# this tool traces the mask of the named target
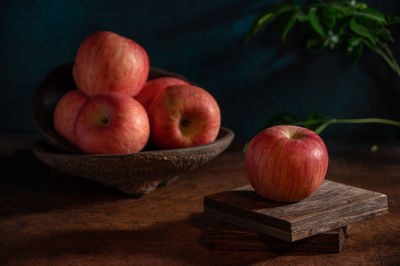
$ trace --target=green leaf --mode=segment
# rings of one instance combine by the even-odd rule
[[[362,38],[357,36],[354,36],[350,38],[348,42],[348,48],[353,48],[359,45],[360,45],[361,41],[362,43]]]
[[[322,125],[324,124],[332,118],[329,116],[314,112],[315,113],[311,113],[306,119],[304,126],[305,127],[314,131]]]
[[[342,17],[344,16],[348,16],[353,14],[355,12],[350,8],[348,6],[335,4],[336,5],[331,5],[331,6],[337,13],[337,15]]]
[[[350,22],[350,29],[357,34],[366,38],[374,45],[372,46],[376,46],[376,37],[363,25],[359,23],[353,18]]]
[[[343,35],[348,27],[349,27],[350,19],[349,17],[343,17],[345,18],[338,19],[336,23],[334,28],[334,32],[336,32],[338,36],[339,36]]]
[[[394,42],[394,40],[390,31],[386,28],[383,27],[381,28],[377,31],[377,34],[379,38],[380,39],[386,42]]]
[[[299,9],[296,15],[297,20],[300,22],[308,22],[309,20],[308,15],[304,13],[301,9]]]
[[[375,21],[382,25],[386,25],[387,24],[385,16],[379,10],[369,7],[358,11],[357,14],[359,16],[367,18]]]
[[[328,38],[324,40],[323,45],[325,47],[327,47],[330,43],[330,39]]]
[[[276,4],[268,10],[263,12],[259,13],[254,20],[247,34],[245,41],[248,42],[254,35],[256,33],[262,28],[274,20],[283,15],[291,11],[296,8],[292,1],[285,1]]]
[[[382,26],[378,21],[370,19],[366,17],[360,16],[359,16],[355,18],[357,23],[358,23],[362,25],[366,28],[372,33],[377,32]]]
[[[387,22],[387,24],[391,25],[394,24],[400,23],[400,17],[394,15],[388,14],[384,16],[386,17],[385,18]]]
[[[276,16],[279,16],[283,14],[291,11],[297,7],[291,2],[293,1],[284,1],[286,2],[276,4],[272,9]]]
[[[324,42],[320,39],[322,38],[310,37],[307,40],[306,45],[307,49],[312,50],[318,50],[324,47]]]
[[[379,146],[375,144],[376,145],[372,145],[370,148],[370,152],[376,152],[378,150]]]
[[[364,48],[364,46],[365,45],[361,44],[360,45],[355,47],[354,52],[352,54],[351,59],[353,63],[353,65],[356,65],[363,52]]]
[[[291,15],[286,25],[283,30],[282,36],[282,40],[285,41],[287,35],[290,30],[295,24],[296,23],[297,11],[294,11]]]
[[[277,125],[293,125],[302,126],[310,129],[314,131],[322,126],[332,119],[330,116],[328,116],[318,113],[312,113],[307,117],[305,121],[301,121],[295,114],[289,113],[281,113],[271,118],[265,125],[261,130],[262,130],[269,127]]]
[[[298,125],[300,121],[298,117],[295,115],[291,113],[281,113],[277,115],[276,115],[269,120],[262,128],[261,130],[272,126],[279,125],[294,125],[294,124]]]
[[[356,65],[363,52],[364,46],[362,37],[354,36],[348,40],[347,50],[347,54],[349,58],[352,62],[354,66]]]
[[[321,24],[320,19],[317,13],[318,9],[316,8],[311,8],[309,11],[308,15],[310,23],[313,29],[319,34],[324,37],[325,37],[325,32],[322,25]]]
[[[328,5],[324,7],[323,7],[321,11],[322,17],[322,22],[325,30],[327,31],[332,30],[335,25],[336,21],[336,10],[330,6]]]
[[[271,13],[265,12],[258,15],[253,22],[253,23],[248,32],[246,38],[246,42],[250,40],[254,34],[260,30],[263,27],[273,20],[275,17],[274,13]]]
[[[355,9],[360,10],[362,10],[368,8],[367,4],[359,2],[360,3],[358,3],[355,5]]]

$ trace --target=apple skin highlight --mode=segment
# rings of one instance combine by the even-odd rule
[[[127,154],[141,151],[147,143],[150,135],[150,127],[147,114],[143,106],[137,101],[128,95],[114,92],[107,92],[91,97],[82,108],[77,117],[74,126],[74,135],[77,145],[84,153],[97,154]]]
[[[125,93],[135,97],[138,94],[146,82],[149,74],[150,65],[148,55],[146,51],[141,45],[130,39],[112,32],[104,31],[99,31],[88,36],[81,44],[76,54],[73,69],[73,77],[77,87],[90,97],[100,93],[111,91]]]
[[[189,83],[181,79],[180,79],[173,77],[159,77],[161,78],[156,78],[151,80],[147,82],[139,93],[135,98],[136,99],[147,109],[151,102],[158,93],[167,87],[171,86],[172,85],[189,85]]]
[[[69,91],[63,95],[57,103],[53,116],[53,123],[55,131],[61,136],[70,142],[70,143],[75,145],[74,130],[74,124],[76,117],[83,105],[87,102],[88,98],[84,93],[79,90],[75,89]]]
[[[182,148],[202,145],[213,142],[217,137],[220,129],[221,121],[221,116],[218,104],[212,95],[202,88],[190,85],[173,85],[164,89],[159,93],[155,97],[147,109],[150,121],[151,129],[150,142],[158,148],[165,149]]]
[[[264,130],[259,133],[252,139],[247,148],[245,156],[245,166],[246,174],[250,184],[259,195],[267,199],[279,202],[296,202],[308,197],[316,191],[324,180],[327,171],[329,159],[327,149],[322,139],[314,132],[308,129],[301,127],[288,125],[272,126]]]

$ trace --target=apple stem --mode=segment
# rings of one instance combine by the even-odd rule
[[[318,134],[319,134],[329,125],[337,123],[346,124],[353,124],[372,123],[378,123],[390,125],[399,126],[400,128],[400,122],[392,120],[379,118],[371,118],[351,119],[340,119],[332,118],[321,125],[314,131]]]

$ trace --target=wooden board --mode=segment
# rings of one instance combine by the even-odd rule
[[[314,194],[307,198],[299,202],[293,203],[280,203],[271,201],[260,197],[249,185],[232,190],[210,195],[204,198],[204,214],[209,217],[217,219],[241,226],[250,230],[274,237],[286,241],[292,242],[366,220],[388,213],[387,196],[380,193],[346,185],[328,180],[325,180]]]
[[[207,243],[211,249],[218,250],[247,251],[284,251],[308,253],[338,253],[341,251],[347,232],[347,227],[340,228],[324,233],[304,239],[293,242],[289,242],[252,231],[236,225],[210,218],[208,222],[205,234]]]

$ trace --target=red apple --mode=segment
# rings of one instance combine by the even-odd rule
[[[167,87],[173,85],[179,85],[177,84],[185,85],[189,85],[189,83],[181,79],[173,77],[159,77],[161,78],[156,78],[151,80],[146,83],[140,92],[135,98],[147,109],[148,105],[149,105],[156,94]]]
[[[126,93],[132,96],[137,95],[147,81],[150,66],[147,52],[141,45],[130,39],[112,32],[105,31],[101,31],[92,34],[83,41],[78,49],[73,67],[73,76],[77,87],[89,96],[93,96],[97,94],[110,91]]]
[[[149,116],[151,128],[151,143],[157,147],[163,149],[188,147],[206,144],[214,141],[219,133],[221,118],[219,106],[217,102],[212,95],[202,88],[190,85],[172,85],[159,92],[148,107],[147,111]]]
[[[74,133],[76,144],[84,153],[99,154],[124,154],[138,152],[144,148],[149,138],[150,130],[149,122],[147,114],[143,106],[137,101],[129,95],[115,92],[107,92],[91,97],[82,108],[77,117],[74,126]]]
[[[53,121],[54,129],[59,135],[63,137],[71,143],[75,144],[74,136],[73,131],[75,119],[81,108],[87,101],[88,97],[83,93],[79,90],[75,89],[69,91],[63,95],[57,103],[55,109],[53,117]]]
[[[285,125],[280,125],[267,128],[259,133],[252,139],[247,148],[245,156],[245,170],[250,184],[259,195],[267,199],[280,202],[296,202],[306,198],[316,191],[324,180],[328,166],[328,151],[322,139],[315,132],[305,128],[297,126]]]

